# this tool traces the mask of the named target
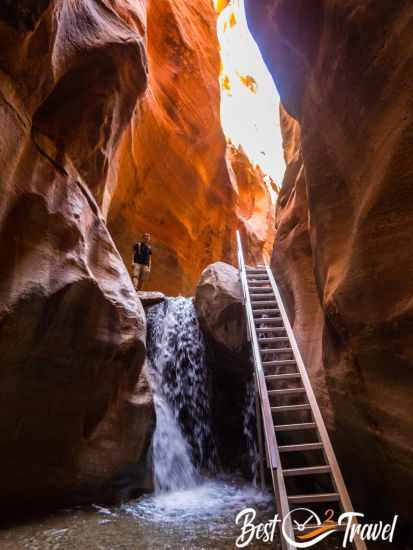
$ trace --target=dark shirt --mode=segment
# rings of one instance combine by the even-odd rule
[[[142,265],[149,266],[150,262],[150,257],[152,253],[151,247],[145,243],[139,242],[134,245],[134,263],[140,264]]]

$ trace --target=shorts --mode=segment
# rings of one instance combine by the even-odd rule
[[[140,278],[141,274],[145,277],[146,276],[150,273],[150,267],[142,264],[134,263],[133,266],[133,277]]]

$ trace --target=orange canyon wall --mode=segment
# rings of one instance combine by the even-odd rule
[[[270,189],[258,170],[254,169],[244,155],[227,146],[220,124],[220,92],[218,79],[220,68],[219,46],[216,33],[216,14],[210,0],[195,2],[165,0],[148,2],[147,13],[148,89],[124,135],[114,167],[115,174],[103,201],[103,210],[108,220],[108,227],[128,268],[131,262],[131,247],[144,231],[150,232],[153,240],[154,260],[149,287],[170,294],[192,294],[202,271],[209,263],[219,260],[236,262],[235,231],[240,228],[249,245],[251,262],[261,261],[263,249],[268,259],[274,235],[274,206]]]
[[[112,498],[115,493],[144,488],[144,459],[154,421],[152,399],[142,368],[145,356],[145,317],[123,262],[108,231],[98,205],[107,181],[108,169],[118,142],[147,83],[142,2],[118,2],[115,10],[111,1],[66,2],[41,0],[28,2],[5,2],[0,9],[0,179],[2,199],[0,205],[0,246],[1,264],[0,287],[0,437],[3,443],[0,461],[1,505],[9,511],[16,505],[21,509],[35,500],[37,508],[53,501]]]
[[[235,260],[234,230],[239,226],[251,244],[251,260],[258,259],[273,237],[273,216],[270,193],[262,178],[239,152],[227,150],[219,119],[219,54],[212,2],[105,0],[7,0],[0,6],[0,180],[2,200],[0,204],[0,399],[0,439],[5,443],[0,457],[0,482],[5,506],[55,501],[111,497],[144,488],[145,456],[154,420],[153,405],[143,366],[145,355],[145,315],[128,276],[132,244],[143,230],[153,233],[155,258],[152,286],[170,293],[191,293],[203,267],[214,259]]]

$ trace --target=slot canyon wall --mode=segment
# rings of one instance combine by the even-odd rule
[[[103,210],[108,219],[108,227],[128,268],[131,262],[131,247],[144,231],[150,232],[153,239],[154,257],[150,287],[170,295],[180,293],[192,295],[202,270],[209,264],[218,260],[236,262],[235,231],[240,228],[248,245],[251,263],[261,261],[263,251],[269,260],[274,236],[274,204],[271,192],[260,171],[252,166],[243,152],[226,143],[220,120],[220,91],[219,86],[220,58],[216,27],[216,14],[210,0],[195,2],[165,0],[147,2],[148,90],[135,113],[122,141],[114,168],[115,174],[103,201]]]
[[[410,245],[413,222],[413,9],[411,2],[308,0],[246,0],[249,24],[278,87],[285,109],[282,114],[287,170],[276,213],[277,232],[272,261],[273,270],[282,289],[296,333],[335,441],[337,452],[357,510],[381,519],[397,514],[408,524],[413,504],[412,334],[413,326],[413,258]]]
[[[135,2],[134,9],[123,1],[116,12],[110,2],[61,2],[33,1],[3,2],[0,11],[0,172],[1,176],[0,233],[1,274],[0,279],[0,436],[2,443],[0,462],[1,508],[8,512],[35,502],[38,510],[46,503],[109,497],[145,487],[145,457],[154,421],[152,398],[142,368],[145,356],[145,317],[120,256],[109,233],[97,203],[103,191],[116,146],[138,100],[146,88],[146,62],[141,5]]]
[[[146,488],[146,453],[154,423],[153,405],[144,370],[146,329],[143,309],[133,290],[128,272],[131,245],[143,230],[152,232],[155,256],[152,285],[169,293],[191,293],[203,267],[215,259],[235,259],[234,229],[240,227],[252,250],[251,260],[260,259],[264,248],[268,256],[274,233],[274,216],[270,193],[260,173],[248,163],[242,152],[227,147],[219,122],[219,51],[216,36],[216,15],[209,0],[199,2],[140,0],[101,1],[7,0],[0,7],[0,172],[2,199],[0,206],[0,351],[2,359],[0,369],[0,437],[4,444],[0,458],[1,507],[7,509],[45,503],[110,498]]]

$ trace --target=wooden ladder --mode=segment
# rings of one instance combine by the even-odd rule
[[[277,511],[281,519],[286,518],[284,527],[289,539],[294,541],[297,533],[290,519],[289,513],[291,509],[316,506],[322,503],[337,509],[337,513],[352,512],[353,508],[327,431],[275,280],[269,266],[263,265],[252,268],[246,266],[239,232],[237,232],[238,260],[247,320],[248,334],[252,349],[255,377],[257,418],[258,422],[258,440],[261,458],[261,478],[264,479],[264,461],[270,470]],[[357,536],[352,543],[357,550],[366,550],[366,544]],[[296,548],[280,534],[282,550],[292,550]],[[305,530],[309,531],[319,526],[315,524],[307,524]],[[316,488],[309,491],[308,486]],[[306,489],[300,491],[300,485]]]

